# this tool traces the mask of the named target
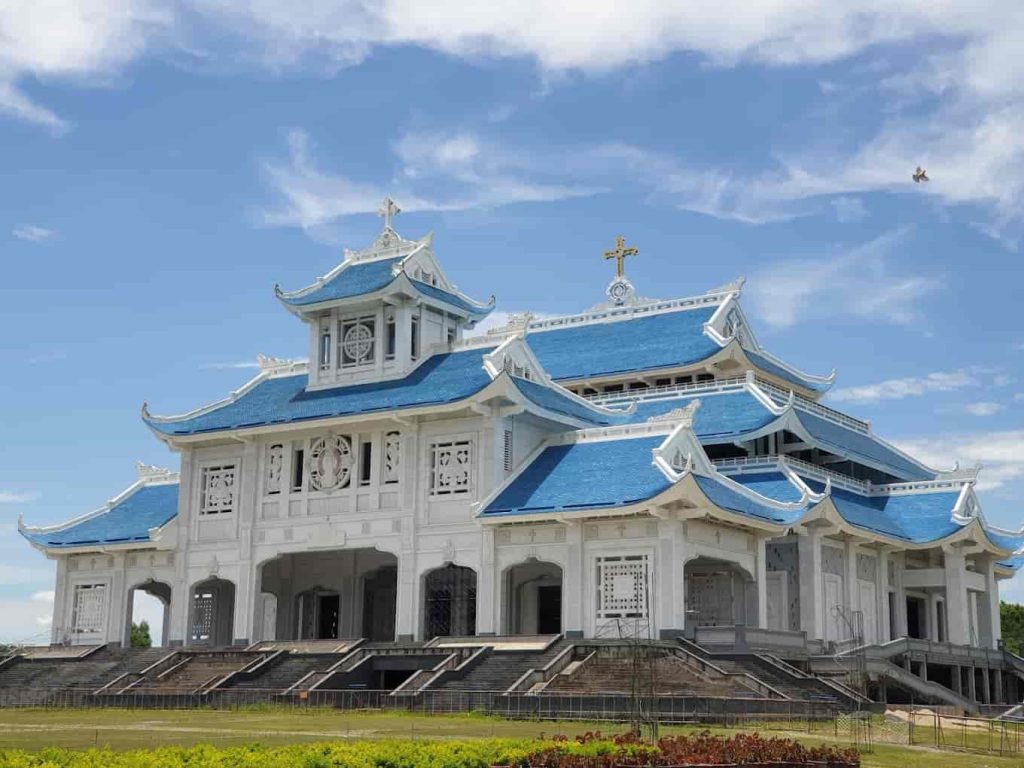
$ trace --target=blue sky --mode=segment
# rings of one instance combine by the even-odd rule
[[[0,638],[24,638],[39,632],[50,612],[51,566],[16,535],[15,520],[51,523],[94,509],[134,480],[133,460],[176,465],[138,419],[143,400],[157,413],[176,413],[221,397],[253,374],[255,355],[304,356],[305,329],[273,299],[272,286],[301,287],[339,262],[341,247],[362,247],[380,227],[372,213],[387,192],[404,207],[396,227],[409,238],[431,231],[448,274],[477,299],[496,293],[500,311],[573,312],[599,301],[612,270],[599,256],[621,232],[642,251],[627,270],[642,295],[675,298],[746,276],[745,304],[764,345],[810,373],[840,372],[832,404],[873,421],[877,430],[933,464],[983,461],[982,502],[990,521],[1016,528],[1024,519],[1024,333],[1018,309],[1023,284],[1018,244],[1024,229],[1024,9],[1016,2],[975,3],[969,16],[933,3],[808,5],[794,0],[771,3],[492,4],[473,9],[462,3],[95,0],[15,0],[0,7],[0,313],[0,426]],[[909,177],[920,164],[933,180],[917,186]],[[1003,592],[1024,601],[1020,579]]]

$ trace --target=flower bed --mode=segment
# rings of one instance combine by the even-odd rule
[[[835,768],[850,768],[861,765],[856,749],[826,745],[809,747],[789,739],[763,737],[756,733],[742,733],[728,737],[714,736],[707,732],[661,738],[654,747],[644,744],[632,735],[614,737],[610,741],[597,732],[578,737],[572,748],[567,748],[568,740],[557,736],[554,744],[532,753],[516,764],[516,768],[664,768],[679,766],[741,766],[745,768],[808,766]]]

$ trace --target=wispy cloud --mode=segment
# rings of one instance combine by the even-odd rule
[[[38,499],[41,495],[35,492],[16,492],[4,490],[0,490],[0,504],[13,504],[30,502]]]
[[[386,192],[396,197],[405,211],[448,211],[493,208],[516,203],[551,201],[594,194],[598,188],[545,179],[550,174],[542,164],[528,160],[529,154],[505,151],[500,146],[488,145],[471,134],[405,134],[394,144],[395,160],[399,167],[397,177],[389,185],[359,182],[340,171],[325,170],[314,160],[310,137],[302,129],[293,129],[287,136],[288,158],[264,161],[262,167],[271,185],[282,200],[279,204],[259,212],[260,223],[270,226],[297,226],[311,232],[347,216],[372,212]]]
[[[1024,478],[1024,430],[1007,430],[941,435],[895,441],[897,445],[930,466],[938,468],[949,468],[956,460],[967,466],[981,463],[984,469],[979,476],[979,490],[991,490]]]
[[[981,417],[993,416],[1001,412],[1004,408],[1003,404],[989,401],[982,401],[968,404],[964,407],[965,411],[970,414]]]
[[[806,319],[848,317],[906,325],[919,317],[919,300],[941,289],[944,281],[938,276],[925,277],[918,274],[900,274],[889,265],[889,255],[905,240],[906,230],[897,230],[874,239],[833,253],[807,258],[773,261],[753,276],[746,295],[754,313],[773,328],[786,328]]]
[[[935,372],[922,377],[910,377],[890,379],[875,383],[836,389],[829,394],[829,399],[836,402],[875,402],[887,400],[897,400],[930,394],[960,390],[982,385],[982,378],[978,371],[971,369],[961,369],[948,372]]]
[[[49,239],[54,235],[54,232],[50,229],[32,224],[21,224],[14,227],[11,234],[16,238],[31,242],[39,243]]]

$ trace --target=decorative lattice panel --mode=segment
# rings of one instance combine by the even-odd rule
[[[822,546],[822,572],[841,576],[844,575],[844,561],[845,559],[843,550],[834,547],[826,546]]]
[[[799,598],[800,586],[799,559],[798,544],[793,542],[766,545],[766,563],[768,571],[780,571],[786,573],[787,625],[789,629],[794,630],[799,629],[800,615],[800,605]]]
[[[432,467],[430,488],[433,495],[446,496],[464,494],[470,492],[472,473],[472,445],[469,440],[434,443],[432,447]]]
[[[400,475],[401,453],[401,437],[399,432],[390,432],[385,435],[384,444],[384,453],[383,482],[387,484],[399,482]]]
[[[862,554],[858,553],[856,565],[857,571],[857,578],[862,581],[875,582],[877,571],[877,560],[873,555]]]
[[[284,446],[281,444],[275,444],[267,447],[266,456],[264,485],[266,494],[278,494],[281,490],[283,468],[284,452]]]
[[[339,435],[332,435],[313,440],[310,450],[309,480],[312,489],[318,491],[331,491],[348,487],[355,461],[350,438]]]
[[[202,473],[200,514],[216,514],[233,512],[234,506],[236,479],[236,467],[232,465],[220,465],[222,466],[205,467]]]
[[[341,366],[345,368],[369,365],[374,362],[375,340],[375,320],[370,316],[342,322],[340,340],[340,354]]]
[[[647,555],[601,557],[597,560],[598,618],[647,618],[649,614],[650,586],[649,559]]]
[[[88,585],[76,585],[74,589],[72,624],[73,631],[78,634],[93,634],[102,632],[106,595],[106,586],[102,584],[90,584]]]
[[[201,591],[195,593],[193,597],[192,624],[192,639],[199,641],[209,640],[213,632],[213,626],[216,613],[216,593],[212,591]]]

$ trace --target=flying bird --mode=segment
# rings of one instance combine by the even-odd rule
[[[926,182],[930,181],[926,171],[919,166],[918,165],[915,172],[912,176],[915,183]]]

